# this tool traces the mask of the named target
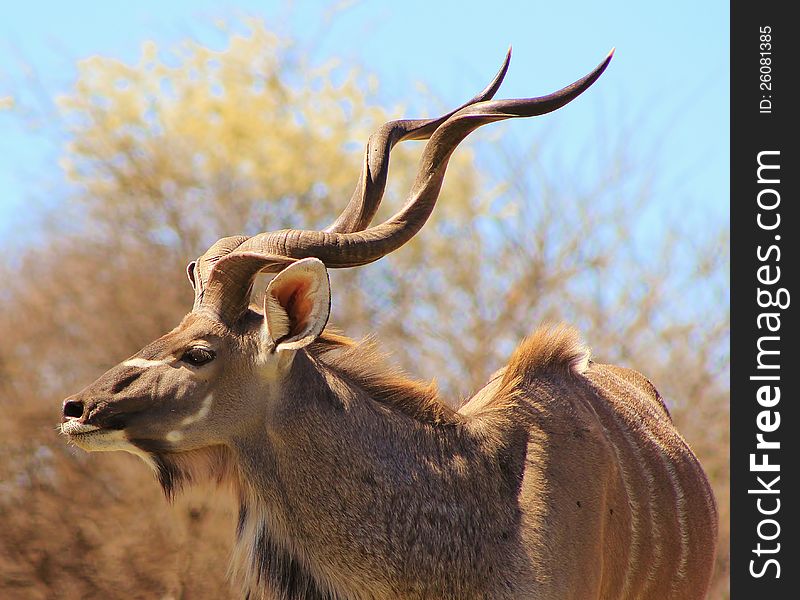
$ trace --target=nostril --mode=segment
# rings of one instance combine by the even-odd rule
[[[84,409],[84,405],[82,401],[76,400],[69,400],[64,403],[63,412],[63,416],[66,418],[79,418],[82,416]]]

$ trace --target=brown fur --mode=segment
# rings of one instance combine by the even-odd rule
[[[643,377],[629,370],[592,363],[575,330],[562,326],[541,329],[518,346],[508,366],[456,412],[430,386],[411,381],[387,364],[371,340],[358,343],[329,331],[285,362],[273,343],[262,349],[262,316],[251,313],[234,329],[223,328],[199,313],[76,396],[85,406],[84,423],[123,431],[130,443],[118,447],[147,455],[167,495],[198,481],[230,482],[241,503],[232,576],[252,599],[510,599],[702,598],[707,587],[714,554],[716,519],[713,497],[701,468],[670,420],[654,387]],[[194,370],[180,364],[180,354],[197,343],[212,347],[218,358],[208,366]]]
[[[322,343],[310,349],[310,354],[320,361],[329,373],[345,380],[350,384],[361,389],[374,401],[388,405],[416,420],[435,425],[452,425],[460,421],[457,413],[440,398],[435,383],[425,384],[408,378],[403,372],[387,363],[387,356],[380,351],[376,342],[371,337],[357,342],[339,335],[329,333],[322,336]]]
[[[588,366],[590,352],[575,329],[563,324],[552,326],[545,326],[538,329],[520,344],[510,358],[504,377],[506,381],[515,378],[530,380],[544,373],[548,373],[565,376],[573,376],[582,374]]]

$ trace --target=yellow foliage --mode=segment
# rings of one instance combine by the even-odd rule
[[[86,190],[81,199],[101,222],[124,222],[142,234],[168,228],[184,247],[199,251],[216,236],[287,226],[317,227],[345,205],[357,179],[364,144],[372,128],[389,118],[372,97],[377,81],[355,69],[344,71],[333,62],[311,67],[291,46],[257,21],[249,21],[247,34],[231,33],[226,49],[216,51],[191,40],[166,53],[152,41],[144,42],[139,61],[132,66],[111,58],[95,56],[79,62],[79,76],[73,92],[58,100],[69,125],[70,141],[62,164],[69,178]],[[393,153],[393,177],[407,183],[411,167],[408,153]],[[472,157],[464,152],[454,162],[468,164]],[[286,199],[293,201],[290,208],[274,206]],[[465,186],[471,189],[474,178],[468,177]],[[265,224],[265,208],[272,220]],[[193,220],[186,215],[195,210]]]

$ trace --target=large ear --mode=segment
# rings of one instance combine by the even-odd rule
[[[186,270],[187,276],[192,286],[192,287],[196,292],[195,273],[196,261],[191,261],[187,266]]]
[[[306,258],[293,263],[275,276],[267,287],[264,302],[264,309],[266,333],[274,344],[276,351],[300,349],[313,342],[322,332],[328,320],[330,311],[330,287],[327,269],[321,261],[315,258]]]

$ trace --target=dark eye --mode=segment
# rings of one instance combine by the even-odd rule
[[[214,352],[208,349],[196,347],[188,349],[182,356],[181,359],[184,362],[193,366],[201,366],[211,361],[215,358]]]

